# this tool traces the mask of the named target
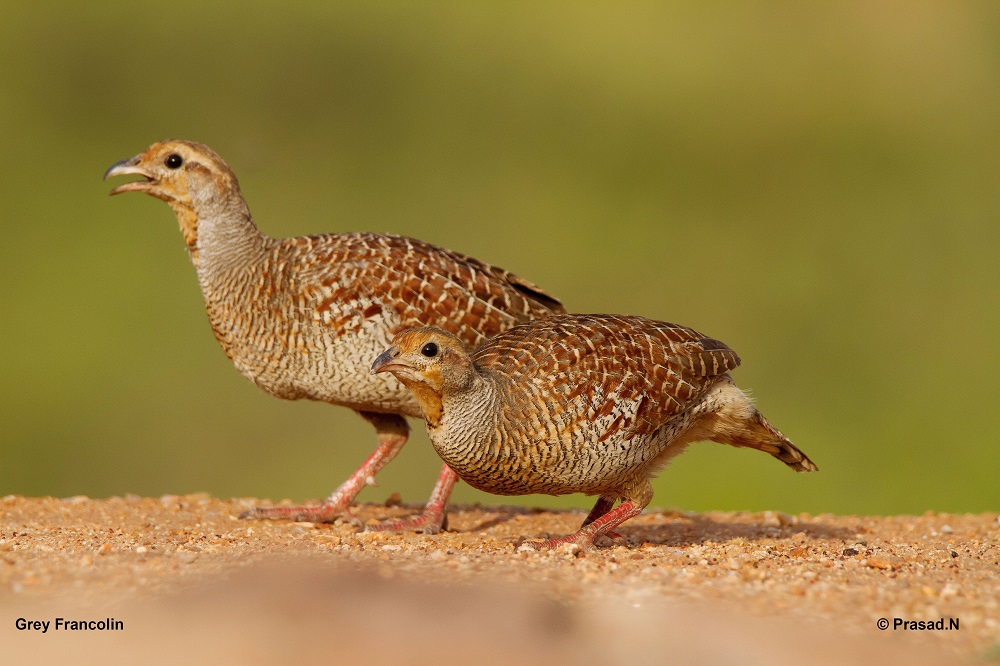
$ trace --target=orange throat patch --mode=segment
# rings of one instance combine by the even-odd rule
[[[168,202],[175,213],[178,220],[179,226],[188,249],[194,257],[197,252],[197,230],[198,216],[191,207],[179,202],[173,201]]]
[[[434,427],[439,426],[443,411],[443,407],[440,395],[430,387],[427,383],[408,379],[400,378],[400,381],[409,389],[416,399],[424,414],[424,418],[428,425]]]

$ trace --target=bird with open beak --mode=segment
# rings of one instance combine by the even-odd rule
[[[369,360],[400,331],[414,326],[435,325],[448,329],[469,349],[517,323],[563,311],[561,303],[527,280],[485,262],[412,238],[376,233],[341,233],[277,239],[262,233],[254,222],[235,175],[223,159],[204,144],[169,139],[153,144],[140,154],[111,165],[104,178],[134,175],[141,178],[115,187],[110,194],[140,191],[168,203],[175,213],[198,278],[212,330],[229,358],[241,373],[270,394],[283,399],[309,399],[349,407],[375,426],[378,447],[359,468],[318,506],[261,507],[248,511],[243,517],[330,521],[350,514],[348,508],[356,496],[399,451],[410,433],[405,416],[421,418],[422,412],[414,397],[392,376],[369,374]],[[444,525],[445,507],[457,477],[445,465],[425,510],[419,517],[369,528],[437,531]],[[293,455],[283,443],[275,443],[275,455]]]

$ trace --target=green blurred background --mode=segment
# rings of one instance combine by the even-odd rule
[[[3,369],[0,379],[0,493],[55,496],[186,493],[302,499],[323,497],[348,475],[375,445],[372,428],[345,408],[273,399],[238,375],[215,343],[173,214],[164,203],[139,195],[109,198],[103,170],[164,137],[207,142],[231,163],[261,229],[275,236],[360,229],[414,235],[498,264],[541,284],[576,311],[633,313],[686,324],[726,341],[745,359],[736,381],[752,390],[763,412],[820,465],[819,474],[795,475],[766,455],[709,444],[695,445],[658,478],[654,507],[874,513],[998,510],[1000,411],[996,408],[1000,230],[1000,6],[990,3],[640,3],[618,6],[511,3],[232,3],[4,3],[0,28],[0,250]],[[419,422],[411,442],[360,499],[379,502],[396,490],[410,503],[425,499],[440,467]],[[587,498],[529,496],[521,504],[588,507]],[[510,503],[459,485],[457,502]]]

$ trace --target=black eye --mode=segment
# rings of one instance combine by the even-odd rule
[[[438,353],[438,347],[435,343],[431,342],[424,345],[420,352],[427,357],[435,357]]]
[[[174,153],[169,155],[164,159],[164,163],[168,168],[173,169],[177,169],[183,164],[183,160],[180,155]]]

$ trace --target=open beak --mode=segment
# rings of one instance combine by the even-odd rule
[[[390,371],[395,368],[404,367],[400,364],[395,364],[395,359],[399,356],[400,352],[399,348],[395,344],[376,358],[369,373],[374,374]]]
[[[125,175],[142,175],[146,180],[138,180],[122,184],[112,190],[109,195],[114,195],[131,191],[148,192],[152,177],[141,165],[141,155],[137,155],[120,161],[110,166],[104,174],[103,179],[106,180],[110,177]]]

